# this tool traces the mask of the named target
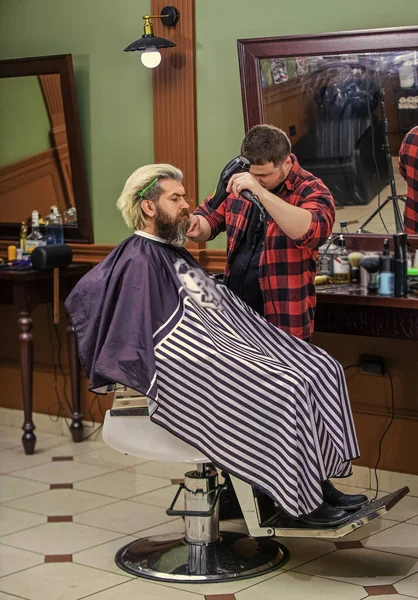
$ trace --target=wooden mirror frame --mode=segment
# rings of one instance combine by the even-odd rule
[[[418,50],[418,27],[406,27],[353,31],[293,36],[241,39],[237,40],[245,129],[246,133],[251,127],[264,122],[263,94],[261,78],[260,60],[265,59],[302,56],[381,51],[391,51],[413,49]],[[381,250],[383,237],[393,237],[387,234],[348,234],[347,243],[351,248],[369,250]],[[409,235],[408,239],[411,247],[418,248],[418,235]]]
[[[0,78],[7,78],[56,74],[60,74],[61,87],[67,135],[73,190],[77,214],[77,226],[64,226],[64,236],[65,242],[92,244],[94,241],[92,219],[83,150],[72,59],[72,54],[0,60]],[[20,223],[10,223],[0,222],[0,239],[18,240],[20,233]]]

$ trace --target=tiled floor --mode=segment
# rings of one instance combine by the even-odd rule
[[[0,600],[77,600],[83,598],[94,600],[192,600],[198,598],[216,600],[278,600],[356,600],[376,596],[384,600],[418,598],[418,497],[408,496],[387,516],[335,543],[325,539],[292,539],[280,540],[290,549],[291,559],[283,569],[257,578],[221,584],[183,584],[155,583],[135,578],[118,569],[114,563],[115,552],[129,541],[152,534],[182,531],[184,521],[166,516],[165,510],[177,490],[170,480],[181,478],[185,470],[184,466],[146,462],[114,452],[99,440],[73,444],[66,437],[38,431],[37,453],[26,457],[20,445],[20,429],[0,426]],[[225,530],[243,530],[242,521],[223,522]],[[345,491],[358,492],[363,488],[350,486]]]

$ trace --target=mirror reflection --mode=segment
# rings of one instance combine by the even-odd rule
[[[367,53],[275,58],[259,60],[263,92],[264,122],[283,128],[291,140],[292,150],[303,167],[322,179],[334,196],[336,208],[335,232],[339,231],[341,222],[346,222],[350,233],[355,233],[361,228],[363,232],[378,233],[392,233],[396,231],[395,209],[397,203],[403,216],[406,185],[398,170],[398,155],[401,142],[408,131],[418,123],[418,51],[401,51],[397,52]]]
[[[42,218],[50,212],[51,206],[56,206],[64,218],[64,225],[77,225],[64,111],[59,73],[47,75],[6,78],[0,79],[0,130],[1,134],[0,157],[0,222],[17,223],[28,220],[33,210],[38,210]]]

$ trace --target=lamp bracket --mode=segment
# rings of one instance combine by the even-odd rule
[[[171,27],[176,25],[179,19],[179,13],[174,6],[165,6],[161,11],[160,15],[161,21],[164,26]]]

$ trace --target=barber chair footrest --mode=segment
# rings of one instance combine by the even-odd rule
[[[218,542],[207,544],[189,544],[181,533],[158,535],[141,539],[130,543],[119,550],[115,557],[116,564],[122,569],[133,575],[153,580],[188,583],[217,582],[243,579],[258,576],[274,570],[285,564],[289,557],[287,549],[279,543],[268,538],[256,539],[243,534],[232,532],[221,532]]]
[[[338,526],[325,528],[314,528],[279,511],[260,526],[274,532],[273,535],[279,537],[314,537],[337,538],[342,537],[367,524],[386,513],[398,503],[409,491],[409,487],[404,487],[396,491],[388,494],[379,499],[373,500],[358,510],[350,514],[350,519],[346,522]]]

